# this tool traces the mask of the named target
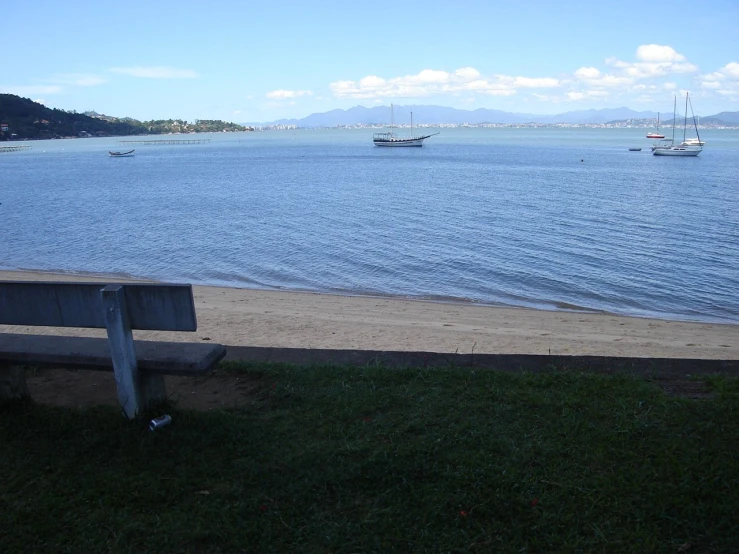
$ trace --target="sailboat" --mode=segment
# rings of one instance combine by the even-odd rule
[[[683,137],[683,141],[679,144],[675,146],[675,112],[673,116],[673,133],[668,145],[660,146],[655,145],[652,150],[654,155],[667,156],[697,156],[702,150],[702,145],[693,113],[693,119],[697,140],[693,139],[686,139],[687,123],[687,113],[689,101],[689,93],[686,92],[686,98]],[[674,106],[674,113],[676,108],[676,98]],[[692,102],[690,105],[692,114]]]
[[[674,144],[674,138],[676,115],[676,97],[674,97],[672,127],[672,138],[663,138],[658,142],[653,144],[651,149],[653,153],[658,149],[665,150],[671,148]]]
[[[646,138],[657,139],[664,139],[665,135],[659,134],[659,129],[660,115],[658,111],[657,123],[656,126],[656,131],[647,133]]]
[[[390,147],[422,147],[424,140],[440,133],[434,133],[429,135],[419,136],[413,136],[413,117],[411,111],[411,124],[409,137],[405,138],[399,138],[392,130],[384,133],[375,133],[373,137],[373,142],[375,146]],[[394,107],[391,103],[391,129],[395,128],[394,121]]]

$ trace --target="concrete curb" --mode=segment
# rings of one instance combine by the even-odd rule
[[[554,371],[563,369],[613,374],[620,373],[669,378],[714,374],[739,375],[739,360],[686,359],[676,358],[644,358],[601,356],[574,356],[507,354],[470,354],[419,352],[313,349],[260,347],[228,346],[225,361],[283,363],[303,366],[326,365],[345,365],[354,366],[383,365],[391,367],[452,367],[490,369],[509,372],[531,372]]]

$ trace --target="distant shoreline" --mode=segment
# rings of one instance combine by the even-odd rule
[[[637,126],[602,124],[496,124],[440,124],[414,125],[414,128],[435,129],[566,129],[629,129],[648,130],[653,128],[649,126]],[[258,126],[244,131],[224,131],[231,134],[238,133],[250,133],[268,131],[330,130],[360,130],[385,129],[387,125],[371,125],[357,124],[350,125],[327,127],[300,127],[286,126],[262,127]],[[167,133],[124,135],[108,135],[85,137],[72,136],[2,139],[0,143],[11,143],[46,140],[61,140],[103,138],[144,137],[163,137],[214,134],[213,132],[205,132],[201,133]],[[698,130],[739,130],[739,126],[707,126],[699,125]],[[408,129],[410,125],[395,125],[400,129]]]

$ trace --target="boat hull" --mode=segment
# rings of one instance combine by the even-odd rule
[[[685,157],[690,156],[697,156],[703,150],[700,148],[683,147],[661,148],[659,147],[653,150],[653,155],[658,156],[681,156]]]
[[[423,146],[423,142],[427,137],[416,137],[418,138],[404,139],[374,139],[373,141],[375,146],[386,147],[419,147]]]
[[[112,157],[131,157],[134,155],[135,149],[131,149],[133,150],[123,152],[111,151],[109,151],[109,155]]]

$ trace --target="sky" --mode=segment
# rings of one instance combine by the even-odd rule
[[[219,119],[240,123],[266,122],[361,105],[439,105],[471,110],[484,108],[535,114],[555,114],[573,110],[625,107],[640,111],[672,111],[673,97],[689,91],[696,114],[705,116],[724,111],[739,111],[739,0],[674,0],[669,2],[533,0],[403,0],[396,2],[249,0],[128,0],[124,2],[69,0],[0,0],[0,92],[28,97],[50,107],[140,119]]]

